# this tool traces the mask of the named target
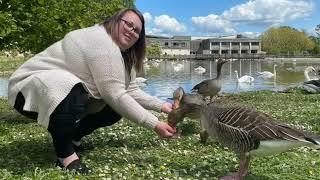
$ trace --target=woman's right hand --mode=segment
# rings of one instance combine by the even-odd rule
[[[177,129],[173,128],[166,123],[164,122],[159,122],[155,127],[154,131],[155,129],[155,131],[158,135],[159,136],[163,138],[169,138],[173,137],[176,131],[176,130]]]

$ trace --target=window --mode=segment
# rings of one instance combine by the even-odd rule
[[[223,50],[222,49],[221,54],[228,54],[228,50]]]

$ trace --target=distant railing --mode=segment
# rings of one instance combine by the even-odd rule
[[[220,55],[216,54],[193,54],[189,55],[169,55],[151,56],[146,57],[150,60],[158,59],[171,60],[209,60],[213,60],[221,58],[228,59],[261,59],[265,58],[265,55],[257,54],[244,54],[240,55],[236,54],[224,54]]]
[[[167,55],[147,56],[148,60],[162,59],[165,60],[213,60],[221,58],[228,59],[245,59],[249,60],[271,58],[320,58],[320,55],[293,55],[281,54],[277,55],[263,54],[220,54],[222,55],[216,54],[192,54],[190,55]]]

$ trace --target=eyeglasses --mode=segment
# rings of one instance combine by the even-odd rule
[[[128,31],[132,31],[133,32],[135,37],[138,38],[139,38],[140,33],[138,29],[136,27],[135,28],[133,23],[123,19],[121,19],[124,23],[125,25],[124,26]]]

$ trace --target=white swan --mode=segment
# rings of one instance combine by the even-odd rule
[[[313,71],[315,74],[316,72],[315,68],[311,67],[313,66],[308,66],[304,71],[305,82],[306,81],[314,80],[309,77],[309,73]]]
[[[184,65],[179,63],[175,65],[174,66],[174,72],[178,72],[182,70],[184,67]]]
[[[136,77],[135,79],[136,83],[144,83],[148,80],[142,77]]]
[[[205,73],[206,71],[206,69],[201,66],[199,66],[193,70],[196,71],[194,72],[201,74]]]
[[[257,72],[259,77],[263,78],[264,79],[273,78],[271,77],[276,77],[276,68],[277,64],[274,64],[273,69],[273,73],[269,72],[270,71]]]
[[[237,70],[233,71],[235,72],[237,80],[239,83],[251,83],[255,80],[254,79],[252,76],[246,75],[243,76],[239,78],[238,71]]]

